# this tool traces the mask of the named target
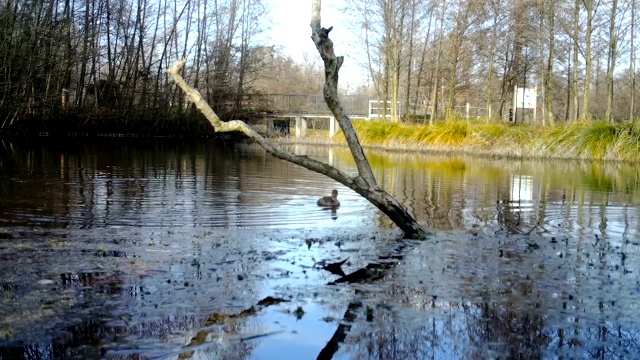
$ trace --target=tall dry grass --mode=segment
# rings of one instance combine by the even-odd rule
[[[395,123],[384,121],[357,121],[353,124],[364,147],[404,150],[433,151],[519,158],[552,158],[575,159],[612,160],[640,162],[640,121],[613,124],[599,121],[584,121],[545,127],[537,125],[523,124],[472,122],[458,120],[442,122],[431,126],[427,125]],[[334,136],[333,142],[344,143],[344,138],[341,133]]]

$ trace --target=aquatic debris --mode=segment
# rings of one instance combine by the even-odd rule
[[[320,244],[321,242],[321,240],[317,238],[309,238],[305,239],[305,241],[306,244],[308,249],[310,249],[313,244]]]
[[[269,296],[268,296],[258,302],[257,305],[260,306],[265,307],[273,305],[276,305],[283,302],[288,302],[290,301],[282,298],[276,298]]]
[[[366,310],[366,321],[370,322],[374,319],[373,318],[374,309],[367,305]]]
[[[101,257],[109,257],[126,258],[127,256],[126,252],[117,250],[111,250],[99,249],[94,252],[94,256]]]
[[[229,323],[255,314],[259,309],[289,301],[290,300],[268,296],[256,303],[256,306],[252,306],[236,314],[221,314],[217,313],[211,314],[205,323],[205,328],[211,327],[213,325],[224,323]],[[191,349],[205,343],[210,332],[206,330],[201,330],[192,338],[190,342],[183,350],[187,349]],[[180,359],[187,359],[192,357],[194,353],[194,350],[186,350],[177,357]],[[271,335],[273,333],[267,333],[265,334],[253,335],[245,338],[241,338],[240,341],[245,341],[260,337]]]
[[[253,335],[241,338],[240,337],[240,342],[243,342],[272,335],[281,333],[284,331],[273,331],[269,332],[260,334]]]
[[[0,339],[7,338],[9,338],[13,333],[13,329],[9,328],[9,329],[0,330]]]
[[[329,283],[329,285],[334,285],[340,283],[358,283],[368,281],[373,281],[382,278],[383,276],[375,273],[365,268],[361,268],[352,273],[348,274],[333,282]]]
[[[342,277],[346,276],[346,275],[341,268],[341,266],[350,258],[347,258],[343,260],[335,263],[330,263],[321,267],[324,269],[334,274]]]

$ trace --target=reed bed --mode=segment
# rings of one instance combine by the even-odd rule
[[[499,157],[520,158],[550,158],[636,162],[640,161],[640,121],[621,123],[610,123],[599,121],[584,121],[543,127],[539,125],[458,121],[448,121],[432,125],[393,123],[386,121],[355,121],[354,126],[361,142],[364,147],[390,150],[429,151]],[[315,134],[312,139],[300,140],[308,143],[336,144],[341,145],[345,143],[342,133],[338,133],[330,140],[327,135]],[[299,140],[291,139],[287,142],[295,142]]]

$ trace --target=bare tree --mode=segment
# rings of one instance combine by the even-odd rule
[[[465,1],[458,1],[457,5],[454,10],[453,28],[450,34],[449,53],[450,74],[449,87],[447,102],[446,119],[452,119],[455,113],[456,89],[459,84],[459,69],[463,56],[463,45],[468,39],[468,34],[479,18],[478,13],[479,9],[482,4],[473,0],[467,0]]]
[[[635,69],[636,55],[635,34],[636,24],[635,26],[636,18],[636,11],[637,1],[635,0],[631,0],[631,49],[629,52],[629,74],[631,74],[631,88],[629,102],[629,120],[632,121],[634,120],[636,115],[635,113],[636,89],[636,76]]]
[[[609,34],[609,45],[607,63],[607,73],[606,77],[607,85],[607,102],[605,120],[609,122],[613,122],[613,117],[612,110],[613,112],[614,78],[614,73],[617,54],[618,51],[617,46],[618,38],[616,32],[616,19],[618,3],[618,0],[613,0],[611,7]]]
[[[635,117],[635,111],[636,83],[635,64],[636,58],[635,35],[635,26],[636,16],[637,2],[636,0],[632,0],[631,7],[631,18],[630,41],[631,46],[630,53],[629,72],[631,76],[630,97],[629,106],[629,120],[633,121]]]
[[[491,23],[491,34],[487,62],[488,60],[488,68],[486,92],[487,92],[486,109],[486,116],[488,121],[493,118],[492,108],[493,86],[493,82],[495,74],[495,51],[497,44],[497,38],[499,26],[500,16],[502,12],[502,2],[498,0],[491,0],[489,3],[492,22]]]
[[[587,12],[587,19],[585,35],[586,36],[584,57],[585,59],[585,68],[584,92],[583,101],[583,116],[586,120],[591,118],[590,107],[590,98],[593,62],[591,50],[592,46],[593,20],[596,7],[596,0],[582,0]]]
[[[324,71],[317,61],[311,61],[305,56],[305,61],[301,64],[296,62],[290,57],[283,54],[279,50],[274,47],[256,47],[249,55],[248,62],[252,64],[254,68],[250,73],[246,82],[250,82],[252,91],[264,94],[271,94],[275,88],[281,93],[286,94],[321,94],[324,81]]]
[[[255,141],[269,153],[281,159],[286,160],[315,172],[323,174],[350,188],[363,196],[383,212],[404,232],[405,236],[413,238],[421,238],[426,235],[426,231],[408,212],[397,200],[380,187],[377,183],[350,119],[344,110],[338,98],[338,76],[340,68],[344,60],[343,56],[335,56],[332,42],[328,36],[332,28],[322,28],[320,14],[321,0],[313,0],[312,21],[311,19],[312,38],[324,63],[325,69],[325,83],[323,93],[327,104],[333,113],[341,127],[357,166],[358,176],[351,176],[329,165],[304,156],[294,154],[286,151],[264,138],[245,123],[239,120],[232,120],[224,123],[205,101],[197,90],[188,85],[180,74],[187,60],[180,60],[167,71],[218,132],[240,131]]]
[[[578,58],[579,48],[580,19],[580,0],[575,0],[573,12],[573,23],[572,50],[573,57],[572,59],[573,67],[571,83],[571,90],[573,103],[571,119],[573,121],[577,121],[579,117],[579,99],[578,88],[579,62]]]
[[[415,30],[417,29],[416,4],[416,0],[411,1],[410,11],[409,34],[409,44],[408,51],[407,55],[408,63],[406,67],[407,71],[406,79],[406,83],[405,87],[406,91],[404,102],[404,108],[405,112],[408,112],[410,108],[411,86],[411,79],[413,64],[413,58],[415,53],[414,36]]]
[[[442,8],[439,21],[440,21],[439,39],[437,48],[436,63],[434,73],[434,83],[432,88],[431,101],[430,111],[429,118],[429,124],[433,125],[437,117],[438,109],[438,92],[440,84],[440,71],[442,55],[443,39],[443,32],[445,20],[445,16],[447,8],[447,2],[445,1],[442,6]]]
[[[547,118],[549,121],[549,125],[555,125],[555,117],[553,109],[553,82],[554,60],[556,55],[555,46],[555,19],[556,15],[555,0],[541,2],[540,19],[541,24],[546,23],[546,27],[542,26],[540,27],[546,30],[548,43],[547,48],[546,65],[544,60],[540,62],[542,84],[543,108],[542,121],[545,126]],[[541,48],[541,57],[544,59],[543,53],[545,48],[544,44],[545,40],[543,35],[540,40]]]
[[[0,129],[9,131],[27,117],[51,130],[72,121],[94,124],[105,123],[91,120],[107,115],[116,122],[132,116],[145,118],[163,129],[185,120],[199,122],[200,117],[185,109],[183,92],[169,84],[169,76],[165,71],[176,57],[187,59],[192,66],[184,76],[191,85],[199,89],[212,108],[223,118],[232,118],[257,91],[272,92],[274,87],[266,85],[279,73],[278,87],[292,93],[319,93],[323,80],[316,81],[319,67],[299,64],[274,50],[269,44],[258,44],[267,13],[264,0],[55,0],[9,0],[0,7]],[[564,109],[564,122],[590,117],[617,120],[638,115],[636,0],[507,1],[499,0],[420,1],[416,0],[363,0],[350,2],[345,8],[352,11],[351,31],[362,35],[362,66],[368,68],[379,100],[390,101],[392,107],[401,102],[407,112],[421,100],[425,105],[412,115],[431,115],[431,122],[447,108],[451,115],[454,105],[466,102],[485,108],[487,119],[505,114],[513,98],[514,85],[521,84],[528,69],[526,82],[541,89],[543,123]],[[59,113],[62,93],[70,94],[64,114]],[[277,57],[271,60],[259,58],[268,49]],[[314,80],[303,84],[296,80],[308,73]],[[393,116],[397,112],[382,105],[381,112]],[[361,93],[373,94],[373,89],[360,88]],[[40,121],[52,118],[60,120],[54,127],[54,121]],[[123,122],[128,126],[143,122]]]

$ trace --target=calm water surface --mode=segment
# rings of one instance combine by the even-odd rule
[[[639,253],[640,173],[637,166],[618,164],[497,160],[412,154],[369,153],[377,180],[434,233],[425,241],[405,240],[389,220],[355,192],[323,176],[272,157],[256,146],[239,143],[226,145],[158,140],[96,139],[59,142],[0,142],[0,358],[212,359],[375,359],[596,358],[640,358],[640,257]],[[349,173],[356,173],[349,154],[339,148],[292,146],[291,150],[331,164]],[[372,264],[383,265],[378,279],[356,283],[335,283],[340,277],[323,270],[321,265],[347,259],[342,268],[347,274]],[[337,188],[342,206],[335,211],[319,209],[314,202]]]

